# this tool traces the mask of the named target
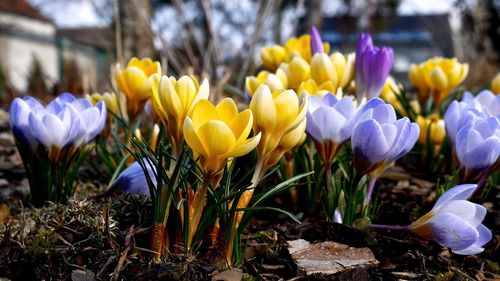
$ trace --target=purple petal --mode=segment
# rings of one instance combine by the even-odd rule
[[[324,53],[323,43],[321,39],[321,37],[317,29],[313,26],[310,31],[311,45],[311,55],[313,55],[317,53]]]
[[[481,224],[476,228],[477,232],[478,230],[479,236],[477,240],[474,244],[469,247],[462,250],[454,251],[453,252],[457,254],[464,255],[471,255],[480,253],[484,251],[483,245],[489,242],[492,238],[492,232],[487,228],[483,225]]]
[[[450,189],[443,194],[441,196],[436,203],[433,209],[434,210],[447,203],[451,201],[458,200],[465,200],[469,198],[473,193],[477,186],[476,184],[461,184],[463,185],[458,185]]]
[[[353,156],[355,161],[369,165],[375,164],[383,159],[389,149],[383,129],[376,121],[370,119],[357,124],[354,128],[351,139],[353,152]],[[390,129],[386,128],[385,134],[390,134]],[[396,130],[395,126],[393,130]]]
[[[450,248],[454,251],[459,251],[468,248],[476,242],[479,236],[478,230],[455,215],[450,213],[438,213],[428,221],[429,226],[435,240],[437,242],[442,245]]]
[[[113,185],[116,185],[125,192],[134,193],[132,194],[141,193],[150,196],[150,192],[147,179],[144,171],[141,166],[138,162],[135,162],[122,172]],[[146,159],[143,160],[147,168],[148,174],[155,187],[157,183],[155,175],[155,169],[150,162]]]
[[[453,200],[443,205],[435,211],[438,212],[445,212],[453,214],[469,224],[474,227],[478,227],[484,219],[486,215],[486,208],[478,204],[473,203],[466,200]]]

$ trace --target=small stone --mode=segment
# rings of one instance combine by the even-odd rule
[[[323,242],[314,244],[302,239],[288,241],[289,247],[288,249],[299,270],[303,272],[307,275],[316,274],[326,274],[328,275],[367,267],[375,265],[379,263],[375,258],[372,252],[369,248],[355,248],[343,244],[332,242]]]
[[[231,269],[219,273],[212,277],[212,281],[241,281],[243,277],[243,273],[241,269]]]
[[[95,274],[87,270],[73,270],[71,274],[71,277],[72,281],[95,281]]]

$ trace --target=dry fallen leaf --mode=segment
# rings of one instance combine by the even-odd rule
[[[10,209],[7,204],[3,203],[0,203],[0,225],[1,225],[7,222],[10,217]]]

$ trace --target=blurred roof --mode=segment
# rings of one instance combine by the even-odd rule
[[[15,14],[21,16],[32,18],[45,22],[52,23],[52,21],[41,13],[39,10],[32,6],[25,0],[0,0],[0,12],[10,13]]]
[[[65,28],[57,30],[57,36],[67,38],[75,42],[104,49],[109,50],[113,48],[114,33],[112,29],[104,27],[86,27],[82,28]]]

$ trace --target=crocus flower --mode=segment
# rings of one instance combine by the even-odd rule
[[[393,52],[392,48],[386,47],[378,48],[373,45],[371,35],[362,32],[358,41],[356,49],[356,92],[358,100],[365,98],[368,100],[379,96],[382,89],[391,69],[393,61]]]
[[[206,100],[202,100],[195,105],[191,117],[186,118],[184,124],[184,133],[186,141],[190,148],[199,155],[202,168],[205,175],[209,177],[213,177],[219,174],[225,166],[229,158],[239,157],[248,153],[256,147],[260,140],[261,134],[248,138],[252,129],[253,119],[253,113],[248,109],[239,112],[233,100],[227,97],[216,106]]]
[[[103,94],[95,93],[91,95],[87,95],[86,97],[95,105],[100,101],[104,101],[105,102],[107,111],[116,115],[118,114],[119,107],[118,106],[118,99],[115,93],[104,92]]]
[[[299,99],[293,90],[280,91],[271,92],[267,85],[261,85],[257,90],[250,104],[250,108],[255,119],[253,127],[255,133],[262,132],[262,137],[257,149],[259,157],[264,158],[279,145],[281,138],[287,133],[293,130],[302,123],[306,115],[307,107],[307,100],[305,100],[299,106]]]
[[[429,96],[429,87],[426,82],[424,73],[423,64],[411,64],[409,70],[408,74],[408,78],[410,82],[418,91],[418,97],[421,104],[425,104]]]
[[[33,98],[29,97],[22,99],[17,97],[13,102],[10,109],[11,123],[14,134],[22,144],[25,140],[30,143],[31,147],[44,146],[49,152],[50,157],[53,161],[57,161],[63,149],[68,149],[69,157],[81,146],[92,141],[103,130],[106,119],[106,106],[104,102],[100,102],[95,106],[87,99],[83,98],[77,99],[72,95],[68,93],[64,93],[54,100],[45,108]]]
[[[369,173],[379,175],[395,161],[409,152],[416,142],[419,135],[419,128],[417,124],[411,122],[407,117],[397,120],[394,108],[389,104],[378,98],[374,98],[360,108],[356,115],[353,119],[355,123],[351,138],[353,153],[353,163],[356,170],[357,174],[362,175]]]
[[[261,84],[265,84],[269,86],[272,91],[279,91],[283,90],[287,88],[288,81],[287,74],[280,68],[275,73],[271,73],[267,71],[263,71],[259,72],[257,76],[250,76],[246,77],[245,83],[246,89],[246,93],[248,96],[248,101],[252,98],[256,90]]]
[[[127,107],[132,117],[134,117],[143,109],[146,102],[152,95],[152,91],[153,77],[156,75],[161,75],[161,66],[159,62],[146,58],[140,60],[134,57],[130,60],[125,69],[121,69],[120,64],[116,64],[113,68],[112,72],[114,81],[118,90],[126,95],[127,99]]]
[[[355,114],[355,106],[353,100],[349,97],[344,97],[339,100],[333,94],[329,93],[322,98],[315,96],[310,96],[308,99],[309,103],[307,113],[307,125],[306,132],[314,140],[319,153],[324,163],[327,164],[331,163],[338,152],[342,144],[348,140],[351,136],[352,128],[352,124],[351,120]]]
[[[287,78],[287,84],[290,89],[296,89],[300,86],[302,82],[310,78],[311,67],[308,62],[301,57],[297,56],[292,58],[290,62],[285,64],[284,62],[279,69],[283,71]],[[278,71],[276,75],[279,75]]]
[[[410,230],[414,233],[426,239],[434,240],[443,246],[449,247],[454,253],[462,255],[480,254],[484,250],[483,246],[493,237],[491,231],[482,224],[486,214],[486,208],[480,205],[467,201],[478,186],[474,184],[463,184],[452,188],[445,192],[438,200],[432,210],[410,225]]]
[[[500,73],[497,73],[497,74],[491,82],[491,91],[496,94],[500,94]]]
[[[500,154],[500,120],[495,117],[489,117],[483,118],[473,118],[473,120],[465,121],[463,127],[459,129],[455,139],[455,152],[461,165],[465,169],[464,180],[470,180],[475,179],[482,175],[498,161]]]
[[[285,45],[285,48],[291,57],[294,57],[298,56],[302,58],[309,63],[312,57],[311,42],[311,38],[309,34],[305,34],[298,37],[293,37],[288,40]],[[323,49],[325,53],[329,53],[330,47],[328,43],[323,43]]]
[[[195,106],[199,101],[208,99],[209,93],[209,87],[208,80],[205,79],[200,86],[196,78],[188,76],[182,76],[178,81],[173,77],[162,76],[162,77],[156,77],[153,86],[153,104],[156,112],[166,127],[168,136],[174,150],[174,157],[178,157],[181,151],[184,140],[183,128],[186,117],[191,114]]]
[[[462,98],[462,101],[468,104],[472,107],[480,111],[485,112],[489,116],[493,116],[500,117],[500,96],[496,95],[492,92],[488,90],[484,90],[474,96],[469,92],[465,92]]]
[[[446,97],[464,80],[468,73],[468,64],[462,64],[458,62],[456,58],[451,59],[439,57],[435,57],[426,61],[422,65],[422,71],[424,75],[425,82],[432,94],[433,101],[437,109]]]
[[[260,57],[262,61],[264,68],[265,68],[270,71],[275,71],[281,64],[282,63],[289,60],[287,50],[283,47],[279,45],[275,45],[270,47],[265,47],[260,50]]]
[[[136,161],[118,175],[120,176],[114,181],[113,186],[119,187],[122,191],[134,194],[142,193],[149,197],[150,195],[150,191],[147,178],[145,173],[143,169],[139,163]],[[151,163],[147,159],[143,159],[143,163],[144,163],[147,169],[149,177],[153,185],[156,187],[157,183],[155,169]]]
[[[328,55],[324,51],[321,38],[316,28],[312,27],[311,30],[311,52],[312,56],[311,65],[311,78],[319,85],[329,81],[335,85],[337,81],[337,75],[335,67],[332,61]]]
[[[430,116],[424,117],[420,115],[418,116],[416,121],[419,126],[420,130],[418,141],[420,144],[425,146],[429,143],[433,145],[434,149],[433,153],[436,155],[439,151],[444,140],[445,136],[445,125],[444,120],[440,118],[437,114],[431,114]]]

